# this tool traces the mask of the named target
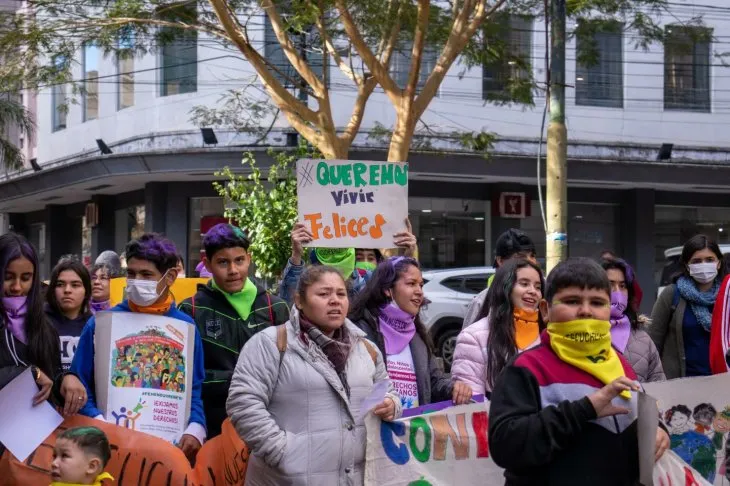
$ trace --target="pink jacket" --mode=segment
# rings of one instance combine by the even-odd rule
[[[463,329],[458,337],[451,369],[452,379],[465,382],[471,387],[474,394],[484,394],[491,391],[486,379],[488,330],[488,317],[486,317]],[[527,349],[534,347],[541,343],[539,336]]]

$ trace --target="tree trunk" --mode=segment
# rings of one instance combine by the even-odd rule
[[[550,122],[547,135],[547,227],[546,244],[547,270],[548,274],[559,262],[567,258],[568,243],[567,226],[567,130],[565,124],[565,63],[566,9],[565,0],[552,0],[552,25],[550,79]]]
[[[407,162],[414,133],[416,124],[413,113],[403,113],[403,108],[399,107],[397,114],[396,122],[389,147],[388,157],[387,160],[391,162]]]

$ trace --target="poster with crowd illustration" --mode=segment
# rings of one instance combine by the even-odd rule
[[[190,413],[194,336],[189,325],[181,321],[161,316],[133,313],[105,313],[97,314],[95,340],[95,380],[98,404],[107,419],[120,426],[154,435],[174,443],[180,438],[185,429]]]
[[[669,429],[672,450],[711,483],[715,485],[729,486],[730,482],[726,478],[725,456],[727,443],[730,438],[730,373],[708,377],[696,377],[644,384],[646,392],[657,399],[662,417]]]

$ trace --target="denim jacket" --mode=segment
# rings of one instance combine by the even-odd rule
[[[282,275],[281,283],[279,289],[279,297],[285,300],[289,306],[293,305],[294,297],[300,277],[305,267],[303,263],[299,265],[294,265],[290,259],[289,259]],[[351,301],[357,293],[364,288],[366,284],[372,276],[372,272],[367,271],[363,276],[356,270],[354,270],[349,282],[348,295]]]

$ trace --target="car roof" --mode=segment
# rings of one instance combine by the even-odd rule
[[[682,245],[677,247],[670,248],[664,251],[665,258],[669,258],[674,257],[681,255],[683,249]],[[723,254],[730,254],[730,244],[719,244],[720,250]]]
[[[452,276],[465,275],[475,275],[489,273],[493,273],[497,270],[490,266],[485,266],[481,267],[466,267],[446,269],[423,270],[423,276],[427,279],[444,278]]]

